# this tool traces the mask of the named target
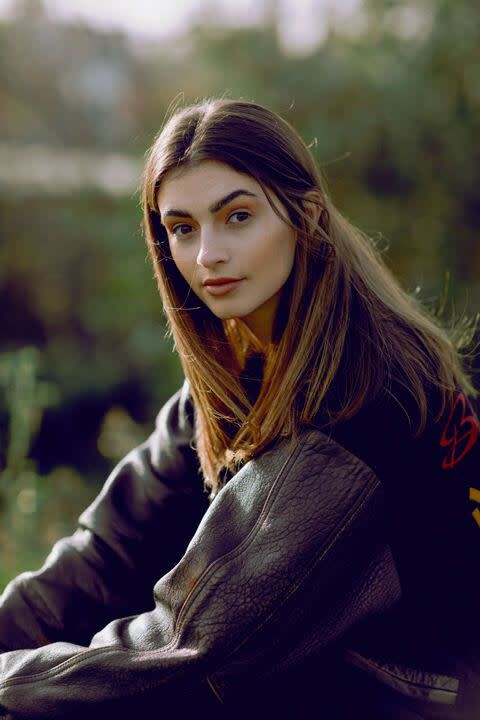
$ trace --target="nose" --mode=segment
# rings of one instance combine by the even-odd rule
[[[201,229],[200,248],[197,257],[197,264],[207,267],[213,266],[219,262],[226,262],[229,258],[229,251],[222,239],[221,235],[212,229]]]

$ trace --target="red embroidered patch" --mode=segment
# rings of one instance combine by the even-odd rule
[[[459,393],[456,399],[449,418],[444,429],[440,439],[440,446],[449,448],[442,462],[442,469],[450,469],[460,462],[471,449],[477,440],[480,430],[480,422],[466,399],[463,393]]]

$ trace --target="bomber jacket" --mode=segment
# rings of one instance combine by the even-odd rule
[[[0,718],[125,718],[134,715],[146,720],[175,713],[176,718],[290,718],[303,715],[321,720],[437,720],[477,720],[480,716],[480,655],[478,553],[480,546],[480,425],[471,401],[460,391],[440,422],[432,422],[437,400],[432,391],[427,430],[413,440],[409,398],[386,394],[328,433],[309,426],[293,451],[286,439],[243,466],[211,500],[207,499],[193,442],[195,411],[187,380],[158,413],[154,433],[115,467],[95,501],[81,514],[74,534],[57,542],[40,570],[23,573],[8,584],[0,598]]]

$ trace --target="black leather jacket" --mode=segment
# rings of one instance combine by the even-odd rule
[[[159,411],[155,432],[116,466],[100,494],[79,518],[79,527],[72,536],[58,541],[40,571],[23,573],[9,584],[0,599],[0,716],[11,718],[164,718],[166,712],[175,713],[176,718],[313,717],[323,720],[480,719],[478,635],[474,576],[479,566],[469,564],[478,549],[478,528],[473,520],[464,535],[477,541],[477,548],[465,547],[465,561],[456,578],[446,557],[423,565],[430,589],[438,569],[445,562],[445,581],[451,592],[432,610],[430,631],[423,610],[430,601],[411,588],[420,588],[423,574],[411,571],[408,548],[402,556],[398,532],[410,533],[417,543],[416,516],[403,515],[408,503],[397,505],[395,517],[402,516],[394,528],[391,524],[391,503],[399,501],[382,480],[385,470],[380,454],[368,456],[367,443],[359,441],[364,417],[348,436],[333,438],[316,429],[306,429],[292,453],[286,440],[243,467],[209,503],[204,488],[195,451],[189,446],[193,436],[193,407],[187,382]],[[461,582],[467,631],[464,636],[456,626],[449,641],[455,607],[452,582]],[[392,456],[394,445],[381,446],[392,470],[402,468],[405,458]],[[435,516],[431,522],[449,533],[448,518]],[[402,444],[401,432],[388,434],[392,442]],[[425,552],[430,553],[432,538],[425,533]],[[424,558],[424,549],[416,544],[412,550]],[[429,501],[432,512],[436,510],[434,496]]]

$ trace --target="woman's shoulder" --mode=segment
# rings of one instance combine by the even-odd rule
[[[451,395],[445,396],[440,384],[425,384],[426,414],[424,428],[417,433],[420,417],[419,402],[414,393],[399,382],[392,382],[389,387],[382,388],[378,395],[364,404],[352,418],[334,425],[326,431],[328,435],[366,462],[371,468],[383,475],[392,473],[401,466],[409,467],[412,474],[427,462],[444,469],[454,467],[477,445],[480,454],[479,423],[476,402],[467,396],[459,385]]]

